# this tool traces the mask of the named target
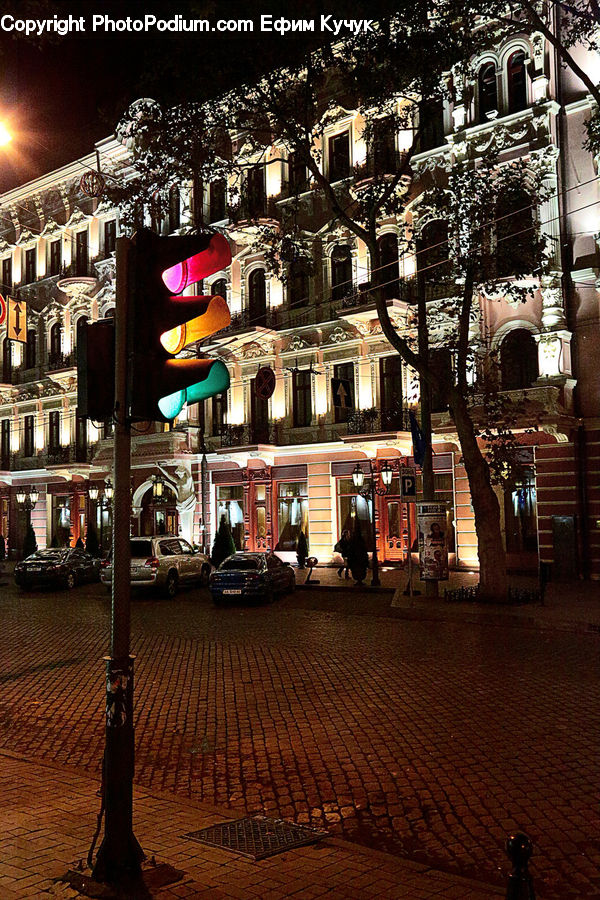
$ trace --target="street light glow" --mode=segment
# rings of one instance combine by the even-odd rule
[[[2,122],[0,122],[0,146],[4,146],[11,142],[13,137],[6,125]]]

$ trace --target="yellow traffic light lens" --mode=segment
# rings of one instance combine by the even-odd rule
[[[185,324],[184,324],[163,333],[160,338],[160,342],[167,352],[171,354],[177,354],[182,350],[186,343],[186,337],[187,329]]]

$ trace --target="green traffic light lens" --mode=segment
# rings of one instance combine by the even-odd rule
[[[186,401],[186,390],[182,390],[163,397],[158,401],[158,406],[161,413],[165,418],[170,420],[175,418],[178,416]]]
[[[189,404],[201,401],[229,389],[230,377],[226,366],[221,360],[216,360],[212,365],[206,378],[184,389],[162,397],[158,402],[159,410],[165,419],[171,420],[177,417],[186,402]]]

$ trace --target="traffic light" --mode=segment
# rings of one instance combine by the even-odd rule
[[[230,323],[231,317],[226,300],[219,296],[180,296],[185,288],[226,267],[231,261],[231,252],[227,239],[220,234],[167,237],[161,237],[146,229],[140,229],[133,238],[128,272],[130,313],[128,327],[128,409],[131,419],[170,421],[177,416],[185,404],[198,402],[224,391],[229,387],[229,373],[222,360],[174,358],[185,346],[219,331]]]
[[[112,419],[114,412],[114,398],[115,348],[114,319],[108,318],[92,324],[85,324],[78,332],[77,361],[78,415],[95,420]]]

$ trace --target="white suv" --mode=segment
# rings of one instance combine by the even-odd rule
[[[131,587],[154,587],[162,589],[168,598],[175,596],[180,585],[195,583],[207,587],[212,568],[209,558],[205,555],[194,550],[190,544],[182,538],[172,535],[158,535],[154,536],[130,538],[131,560]],[[102,564],[101,575],[101,582],[109,588],[112,584],[112,560],[108,559]]]

